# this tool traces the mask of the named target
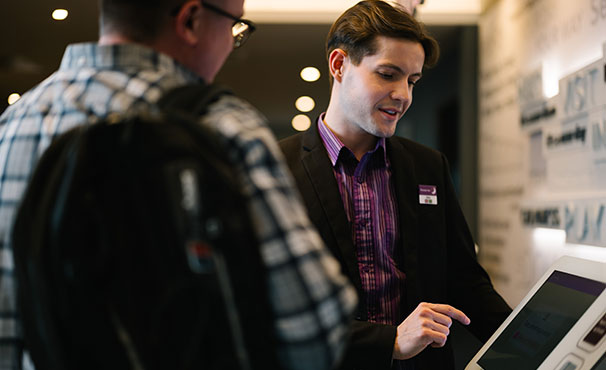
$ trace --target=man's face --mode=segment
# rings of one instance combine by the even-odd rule
[[[413,87],[416,82],[420,79],[425,56],[424,51],[420,43],[412,41],[378,36],[376,41],[377,52],[373,55],[365,56],[356,67],[348,57],[344,57],[342,77],[338,87],[337,96],[341,119],[351,130],[379,137],[389,137],[393,135],[398,121],[404,114],[411,104]]]
[[[202,42],[197,52],[198,55],[197,60],[199,74],[208,82],[212,82],[230,54],[233,49],[233,42],[232,28],[234,21],[209,9],[203,8],[203,21],[204,27],[200,28]],[[232,15],[236,17],[242,17],[244,0],[202,0],[202,1],[220,8]]]

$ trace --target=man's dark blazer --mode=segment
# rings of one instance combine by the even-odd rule
[[[470,331],[482,341],[486,341],[512,310],[495,291],[484,269],[477,263],[473,240],[461,210],[450,176],[446,159],[441,153],[404,138],[393,137],[386,140],[387,153],[392,167],[392,175],[398,206],[400,229],[400,244],[404,251],[400,268],[406,275],[402,298],[403,319],[415,309],[420,302],[447,303],[461,310],[471,319]],[[344,358],[343,369],[390,369],[396,326],[369,323],[365,321],[364,297],[352,237],[352,230],[346,216],[330,160],[317,130],[317,124],[311,129],[283,140],[280,144],[308,210],[309,215],[328,247],[340,262],[343,270],[356,286],[361,302],[352,330],[350,342]],[[438,349],[428,348],[412,360],[415,370],[454,369],[452,349],[448,341],[446,347]],[[419,185],[433,185],[437,187],[437,205],[419,204]]]

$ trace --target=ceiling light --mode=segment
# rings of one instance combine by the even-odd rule
[[[55,9],[52,13],[52,17],[53,19],[58,21],[65,20],[68,16],[68,11],[65,9]]]
[[[317,68],[313,67],[307,67],[302,69],[300,73],[301,77],[304,81],[311,82],[317,81],[320,77],[320,72]]]
[[[295,105],[298,110],[302,112],[308,112],[314,109],[315,105],[315,101],[311,97],[307,96],[301,96],[296,100]]]
[[[16,93],[13,93],[9,95],[8,100],[8,104],[11,105],[15,103],[21,98],[20,94]]]
[[[300,131],[305,131],[311,127],[311,122],[310,118],[306,115],[302,114],[299,114],[292,119],[292,126],[295,130]]]

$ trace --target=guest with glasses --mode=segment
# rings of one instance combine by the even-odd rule
[[[27,93],[0,116],[0,266],[0,370],[16,370],[31,364],[23,354],[24,346],[15,301],[17,283],[13,271],[13,255],[10,230],[15,212],[36,162],[55,137],[75,126],[93,123],[116,114],[156,111],[156,102],[165,92],[182,85],[212,82],[232,50],[243,45],[256,26],[243,18],[243,0],[100,0],[100,37],[97,43],[72,44],[67,47],[58,71]],[[199,121],[217,131],[229,147],[229,156],[242,164],[239,168],[250,216],[256,220],[255,231],[264,265],[276,341],[276,354],[283,369],[329,369],[337,362],[342,351],[350,316],[357,302],[355,291],[311,224],[274,138],[261,115],[245,101],[230,95],[221,98],[209,107],[209,113]]]

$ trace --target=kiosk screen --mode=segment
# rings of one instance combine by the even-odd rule
[[[577,321],[602,292],[606,287],[604,283],[563,272],[555,270],[492,344],[477,363],[486,370],[534,370],[540,365]],[[606,370],[599,366],[598,370]]]

